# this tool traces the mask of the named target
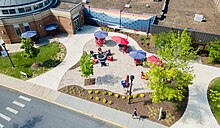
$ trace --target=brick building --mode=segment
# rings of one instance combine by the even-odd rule
[[[74,32],[80,28],[84,23],[83,8],[83,4],[80,2],[73,2],[70,0],[0,0],[0,36],[6,44],[17,43],[21,42],[21,34],[26,31],[33,30],[37,31],[37,35],[38,37],[42,37],[47,35],[47,33],[44,28],[46,25],[53,24],[59,24],[58,31],[65,32],[69,34],[74,34]]]

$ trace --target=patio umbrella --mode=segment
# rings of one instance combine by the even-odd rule
[[[24,38],[30,38],[35,36],[36,34],[37,36],[37,32],[35,31],[27,31],[23,33],[22,33],[21,37]]]
[[[113,41],[120,44],[127,45],[129,44],[128,40],[122,37],[118,36],[113,36],[112,39]]]
[[[58,24],[50,24],[46,26],[43,28],[47,31],[51,31],[54,30],[58,28]]]
[[[158,67],[159,66],[161,66],[159,65],[163,66],[163,62],[157,57],[154,55],[151,56],[147,58],[147,59],[149,63],[156,63]]]
[[[108,32],[100,30],[98,32],[97,30],[94,34],[94,36],[100,39],[104,38],[108,36]]]
[[[130,56],[135,59],[142,59],[146,58],[146,52],[145,52],[141,50],[134,50],[130,52]]]

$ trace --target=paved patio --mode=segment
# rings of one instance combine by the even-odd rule
[[[109,49],[110,49],[113,54],[113,58],[114,58],[113,62],[106,61],[108,66],[104,67],[101,67],[100,63],[94,65],[94,75],[91,75],[91,78],[96,78],[96,82],[95,85],[84,86],[84,79],[86,78],[81,77],[81,72],[79,72],[80,68],[78,67],[74,69],[70,70],[67,71],[62,78],[60,83],[58,89],[64,87],[68,85],[78,85],[84,87],[82,88],[91,89],[104,89],[115,92],[116,93],[123,94],[123,89],[120,82],[126,78],[126,75],[131,75],[131,74],[135,76],[135,78],[133,82],[133,93],[142,93],[151,91],[150,89],[146,87],[147,83],[147,80],[143,80],[140,78],[141,74],[141,71],[147,72],[149,69],[148,67],[138,66],[137,67],[134,63],[134,59],[129,56],[129,53],[125,54],[119,51],[118,46],[119,45],[111,40],[111,35],[114,35],[118,33],[109,33],[110,36],[106,38],[107,42],[103,45],[102,50],[105,51]],[[91,39],[91,40],[87,42],[82,51],[86,51],[88,54],[91,50],[97,53],[97,47],[95,44],[95,39]],[[138,47],[135,47],[131,42],[130,45],[129,43],[130,47],[134,50],[138,49]]]

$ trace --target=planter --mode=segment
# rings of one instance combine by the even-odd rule
[[[94,85],[95,83],[95,78],[91,78],[89,79],[84,79],[84,86],[90,85]]]

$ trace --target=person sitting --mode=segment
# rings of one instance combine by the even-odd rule
[[[141,60],[139,59],[134,59],[134,61],[136,65],[137,66],[142,65]]]
[[[147,80],[145,79],[147,79],[147,75],[145,74],[144,73],[142,70],[141,75],[141,79]]]
[[[90,51],[90,55],[96,59],[96,53],[95,55],[94,51]]]
[[[94,64],[98,63],[98,59],[97,59],[94,57],[92,57],[93,62]]]
[[[127,50],[127,46],[123,46],[122,49],[122,53],[125,54]]]
[[[102,54],[103,52],[100,46],[98,49],[98,54]]]

